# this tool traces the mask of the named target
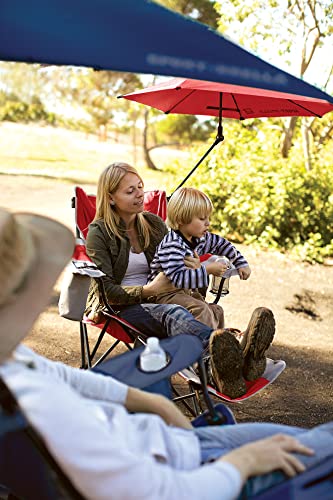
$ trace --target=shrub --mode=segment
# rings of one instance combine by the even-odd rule
[[[204,191],[211,197],[214,207],[212,218],[212,229],[235,241],[249,243],[291,252],[304,260],[322,262],[324,258],[333,254],[333,173],[327,161],[317,161],[310,172],[304,169],[302,156],[293,151],[289,159],[282,159],[279,150],[279,132],[262,127],[259,132],[254,121],[251,126],[246,128],[235,122],[228,122],[228,137],[223,144],[213,151],[206,162],[199,167],[187,183]]]

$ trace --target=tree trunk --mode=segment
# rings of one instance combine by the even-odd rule
[[[158,170],[158,169],[152,160],[149,153],[148,142],[148,135],[149,115],[149,109],[145,109],[144,115],[144,119],[143,140],[143,146],[144,158],[146,162],[147,167],[152,170]]]
[[[284,134],[284,136],[281,148],[281,153],[283,158],[287,158],[292,145],[292,141],[297,121],[297,117],[291,117],[289,121],[289,125]]]
[[[133,154],[133,165],[136,169],[137,163],[137,144],[136,125],[136,119],[133,120],[132,135]]]
[[[309,171],[312,169],[310,147],[309,126],[307,121],[306,118],[303,118],[302,125],[303,145],[303,150],[305,165],[306,170]]]

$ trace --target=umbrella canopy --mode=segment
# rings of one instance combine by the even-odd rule
[[[127,99],[151,106],[162,111],[167,114],[171,113],[201,115],[218,116],[219,120],[216,139],[213,143],[176,189],[182,186],[212,150],[216,146],[224,140],[222,122],[223,117],[243,120],[247,118],[266,117],[309,116],[321,117],[326,113],[333,110],[333,103],[324,100],[292,94],[228,84],[177,78],[167,81],[136,92],[120,96]]]
[[[165,8],[148,0],[0,0],[0,60],[42,63],[60,65],[86,66],[100,69],[186,77],[257,87],[309,96],[333,102],[333,98],[312,85],[273,66],[204,25]]]
[[[178,78],[174,78],[160,84],[132,93],[121,96],[127,99],[151,106],[166,113],[218,116],[243,120],[248,118],[267,117],[302,116],[314,116],[321,117],[326,113],[333,110],[333,104],[327,101],[308,97],[262,89],[258,89],[236,85]]]

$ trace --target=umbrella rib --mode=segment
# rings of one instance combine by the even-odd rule
[[[172,106],[169,110],[165,111],[165,114],[168,114],[174,110],[175,108],[176,107],[193,94],[196,90],[197,89],[193,89],[185,96]],[[181,87],[177,87],[176,90],[182,89],[181,88]]]
[[[313,115],[320,118],[323,116],[321,115],[320,115],[298,103],[290,99],[287,99],[287,101],[303,109]]]
[[[231,94],[231,96],[232,98],[238,113],[239,113],[239,118],[240,120],[244,120],[244,117],[242,115],[237,102],[236,99],[236,98],[234,94]]]

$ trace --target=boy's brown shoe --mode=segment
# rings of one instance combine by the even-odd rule
[[[272,312],[270,309],[263,307],[258,307],[253,312],[247,328],[243,333],[240,343],[243,353],[244,361],[243,374],[246,380],[252,381],[262,376],[266,367],[266,351],[269,347],[273,339],[275,332],[275,320]]]
[[[247,389],[243,375],[243,354],[240,344],[233,334],[226,329],[220,329],[212,332],[209,343],[210,361],[212,376],[218,391],[234,399],[245,394]]]

